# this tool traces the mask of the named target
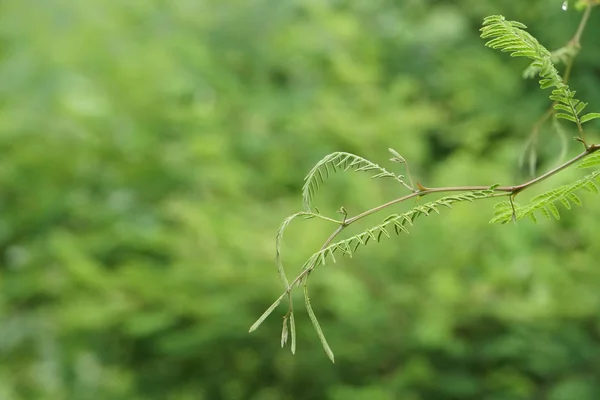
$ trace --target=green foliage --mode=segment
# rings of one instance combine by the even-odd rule
[[[566,112],[556,114],[557,118],[569,119],[577,124],[585,149],[584,153],[541,177],[519,186],[502,187],[498,184],[491,185],[486,191],[472,187],[443,187],[430,190],[418,184],[418,189],[406,183],[403,176],[394,174],[365,158],[346,152],[335,152],[326,156],[315,165],[305,178],[303,189],[303,204],[305,211],[294,214],[284,221],[278,232],[276,242],[276,260],[280,278],[286,290],[261,316],[250,328],[250,332],[256,330],[275,309],[287,294],[290,308],[284,318],[281,343],[283,348],[287,340],[288,332],[287,317],[293,318],[292,290],[294,285],[304,284],[305,303],[311,320],[324,349],[330,360],[334,362],[334,356],[310,303],[308,291],[308,278],[314,269],[325,264],[328,258],[336,263],[335,252],[352,257],[358,248],[370,242],[379,242],[383,236],[390,237],[388,230],[392,225],[397,236],[402,232],[408,233],[407,225],[412,226],[417,217],[435,212],[439,214],[438,207],[443,206],[450,208],[452,203],[509,195],[510,201],[497,203],[495,217],[490,221],[504,223],[528,216],[536,221],[535,213],[539,212],[549,218],[551,213],[558,221],[560,214],[554,202],[560,201],[568,210],[574,204],[581,205],[581,201],[575,192],[583,188],[597,193],[598,189],[593,181],[600,175],[600,171],[595,172],[580,180],[534,197],[528,206],[515,206],[513,199],[518,193],[541,180],[568,167],[578,160],[589,156],[598,150],[598,145],[589,146],[584,142],[581,124],[600,116],[597,112],[578,116],[588,104],[574,98],[575,94],[565,83],[552,62],[552,54],[532,36],[522,29],[527,27],[519,22],[508,21],[502,16],[491,16],[484,19],[481,37],[491,39],[486,46],[508,52],[513,56],[524,56],[533,60],[531,67],[539,70],[541,88],[556,87],[549,98],[555,101],[554,108]],[[371,209],[349,219],[344,206],[340,209],[343,219],[318,252],[312,255],[304,264],[301,272],[290,285],[284,271],[281,258],[282,233],[292,220],[300,216],[323,218],[333,222],[337,221],[312,212],[312,201],[316,192],[329,176],[331,168],[331,174],[337,170],[378,171],[371,178],[392,177],[412,193]],[[411,198],[430,194],[456,191],[465,193],[449,196],[413,208],[406,213],[390,215],[380,224],[347,239],[331,243],[343,229],[359,219]],[[389,149],[393,157],[391,161],[404,164],[408,173],[408,163],[396,150]],[[587,164],[595,166],[595,158]],[[295,337],[294,326],[292,322],[292,336]],[[291,353],[295,352],[294,344]]]
[[[536,211],[548,218],[552,215],[556,220],[560,219],[560,213],[555,203],[559,202],[569,211],[573,204],[581,206],[582,202],[575,192],[577,192],[583,189],[596,194],[600,192],[595,182],[600,175],[600,169],[581,179],[566,185],[556,188],[534,197],[527,206],[518,206],[512,200],[499,203],[495,205],[495,215],[490,222],[493,223],[506,223],[510,221],[514,222],[525,217],[529,217],[537,223]],[[600,156],[597,152],[586,156],[577,166],[579,169],[594,168],[600,165]]]
[[[529,217],[535,222],[537,219],[535,214],[539,213],[548,218],[552,215],[556,220],[560,219],[560,213],[556,205],[559,201],[568,211],[573,204],[581,206],[582,202],[575,192],[586,190],[593,193],[598,194],[599,190],[594,181],[600,177],[600,170],[594,172],[575,182],[554,189],[534,197],[529,204],[522,206],[515,205],[507,201],[496,204],[495,209],[495,217],[489,222],[494,223],[506,223],[511,221]]]
[[[330,173],[336,173],[338,170],[345,171],[351,170],[356,171],[374,171],[378,172],[371,178],[391,178],[403,185],[405,185],[402,175],[397,175],[362,157],[350,153],[342,152],[335,152],[328,155],[318,162],[309,172],[305,178],[305,183],[302,190],[303,196],[303,206],[306,211],[311,211],[313,198],[322,183],[329,177]]]
[[[493,190],[475,191],[457,194],[443,197],[437,200],[420,205],[414,207],[408,211],[400,214],[392,214],[387,217],[379,224],[347,239],[330,244],[311,256],[302,269],[326,265],[327,259],[331,259],[335,264],[336,260],[335,255],[336,251],[343,256],[352,257],[359,247],[367,245],[370,241],[373,243],[379,243],[383,237],[391,238],[390,232],[393,227],[393,231],[397,236],[401,233],[409,233],[409,228],[413,226],[416,219],[422,216],[428,216],[432,214],[440,214],[440,208],[452,208],[452,204],[462,202],[473,202],[474,200],[492,197],[496,194]]]
[[[589,168],[593,168],[599,166],[600,166],[600,153],[598,152],[587,157],[579,163],[577,167],[581,169]]]
[[[555,114],[556,118],[564,119],[574,122],[579,126],[586,122],[600,117],[600,113],[592,113],[581,115],[587,104],[575,98],[576,92],[571,90],[568,85],[564,83],[562,78],[552,62],[552,54],[525,30],[526,26],[520,22],[508,21],[501,14],[484,18],[481,37],[490,40],[486,42],[486,46],[506,52],[510,52],[511,57],[526,57],[533,60],[531,66],[537,70],[540,77],[540,87],[544,89],[554,87],[550,99],[556,102],[554,108],[560,112]]]
[[[321,328],[317,318],[313,310],[310,300],[308,289],[308,279],[306,279],[303,284],[304,290],[304,296],[306,308],[311,321],[322,344],[323,348],[329,359],[333,362],[335,361],[334,354],[329,345]]]
[[[448,196],[414,207],[406,213],[390,215],[380,224],[351,237],[325,246],[318,252],[312,255],[305,263],[303,267],[303,273],[296,278],[291,287],[285,274],[281,260],[281,245],[284,230],[292,220],[300,216],[316,217],[320,215],[307,212],[301,212],[294,214],[286,219],[278,231],[276,243],[277,264],[280,277],[286,290],[261,316],[250,328],[250,332],[254,332],[280,304],[284,296],[288,296],[290,308],[284,318],[281,343],[283,348],[287,340],[289,330],[292,336],[291,351],[295,354],[295,330],[294,315],[291,294],[293,284],[303,282],[305,303],[310,318],[326,353],[333,363],[334,355],[324,335],[310,302],[308,288],[308,278],[313,269],[326,264],[327,259],[331,259],[335,264],[336,260],[335,255],[336,251],[351,258],[359,246],[366,246],[370,240],[379,243],[384,235],[390,239],[389,229],[393,226],[396,236],[402,232],[409,233],[408,228],[414,224],[415,220],[421,216],[428,216],[433,213],[440,214],[439,208],[443,207],[452,208],[452,204],[460,202],[471,202],[475,200],[491,197],[496,195],[493,189],[484,191],[475,191]],[[371,168],[375,164],[367,160],[354,156],[361,163]],[[325,164],[322,159],[312,171]],[[332,159],[331,155],[324,158],[324,160]],[[291,322],[288,328],[288,317]]]
[[[572,45],[567,45],[551,52],[551,61],[554,66],[561,64],[566,64],[575,57],[578,53],[579,49]],[[528,79],[533,78],[539,75],[541,68],[538,66],[534,66],[532,62],[523,72],[523,77]]]
[[[581,115],[587,104],[575,98],[575,93],[564,82],[552,61],[558,55],[552,54],[525,30],[526,26],[518,22],[506,20],[504,16],[492,16],[484,19],[481,37],[490,40],[486,42],[486,46],[506,52],[510,52],[512,57],[526,57],[533,60],[528,73],[535,71],[541,76],[540,87],[544,89],[551,87],[555,87],[550,97],[554,102],[554,110],[561,111],[555,114],[556,118],[565,119],[577,124],[581,132],[581,124],[600,117],[600,113],[590,113]],[[580,180],[560,187],[534,197],[527,206],[519,207],[514,205],[512,201],[503,202],[496,205],[495,216],[490,222],[499,222],[504,223],[517,220],[527,216],[536,221],[535,213],[538,212],[549,218],[551,214],[556,219],[560,219],[560,213],[554,202],[559,202],[567,209],[571,209],[571,203],[581,206],[581,201],[574,192],[584,189],[597,193],[598,189],[594,182],[600,172],[597,171]],[[587,161],[587,166],[596,166],[596,158]]]

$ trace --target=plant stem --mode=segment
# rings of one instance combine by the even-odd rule
[[[585,10],[577,30],[574,36],[571,40],[570,43],[578,48],[581,47],[580,40],[583,32],[586,26],[590,16],[591,10],[594,6],[590,1],[587,6]]]
[[[479,191],[484,190],[490,190],[490,186],[480,185],[478,186],[455,186],[432,188],[428,188],[424,187],[420,190],[395,199],[365,211],[351,218],[347,219],[337,227],[335,231],[331,234],[322,246],[320,250],[324,250],[346,227],[359,220],[393,205],[400,203],[415,197],[421,197],[430,194],[437,193]],[[564,163],[554,168],[540,176],[518,185],[510,186],[499,186],[491,190],[507,195],[514,196],[526,189],[556,174],[597,151],[600,151],[600,144],[595,144],[587,146],[586,150]],[[294,286],[298,284],[314,270],[317,261],[316,257],[294,280],[284,294],[284,295],[290,292]]]

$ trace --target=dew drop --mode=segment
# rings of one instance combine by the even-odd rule
[[[567,11],[568,7],[568,0],[565,0],[562,5],[562,9],[563,11]]]

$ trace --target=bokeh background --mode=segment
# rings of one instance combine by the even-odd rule
[[[335,365],[328,361],[298,298],[298,349],[295,357],[279,346],[283,305],[254,334],[247,329],[282,291],[274,263],[274,238],[280,221],[301,208],[300,192],[306,172],[327,153],[338,150],[353,152],[391,168],[387,147],[393,147],[409,160],[414,176],[425,185],[520,183],[531,176],[518,162],[532,127],[550,103],[535,81],[521,78],[527,62],[485,48],[478,31],[483,17],[498,13],[527,24],[533,34],[551,50],[562,46],[573,36],[581,15],[572,6],[564,13],[560,0],[466,0],[458,2],[426,0],[130,0],[126,1],[10,0],[0,2],[0,400],[57,399],[165,399],[182,400],[373,399],[512,399],[591,400],[600,398],[600,204],[597,196],[582,195],[583,207],[562,214],[562,220],[490,225],[494,201],[456,206],[441,215],[420,220],[413,232],[361,250],[356,257],[320,269],[312,275],[312,302],[336,356]],[[402,189],[385,180],[370,180],[368,174],[352,173],[331,178],[318,194],[316,204],[328,213],[343,205],[352,215],[402,194]],[[600,111],[600,11],[593,11],[570,82],[593,111]],[[284,256],[290,276],[330,233],[333,227],[313,220],[293,223],[286,238]],[[581,151],[566,123],[561,137],[549,123],[541,128],[537,164],[540,171],[555,165],[563,148],[569,156]],[[571,169],[531,191],[532,195],[583,175]],[[589,123],[589,136],[599,142],[598,123]],[[373,226],[386,216],[380,214],[365,223]]]

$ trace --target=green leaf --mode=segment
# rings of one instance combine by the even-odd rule
[[[305,281],[304,286],[304,294],[307,311],[319,338],[324,349],[327,355],[332,362],[334,362],[334,354],[329,345],[325,337],[312,307],[310,301],[308,293],[308,288],[307,281]]]
[[[287,294],[287,292],[284,292],[259,318],[250,328],[249,331],[250,333],[256,330],[264,321],[275,309],[280,304],[282,300]]]
[[[574,192],[582,190],[598,193],[599,190],[594,181],[600,177],[600,169],[573,183],[559,187],[534,197],[529,204],[522,206],[515,205],[517,220],[521,219],[527,216],[536,221],[534,215],[537,211],[549,219],[551,215],[557,219],[561,218],[559,212],[554,202],[560,201],[566,208],[570,208],[571,203],[581,206],[581,200]],[[505,223],[511,220],[512,214],[512,210],[508,202],[502,202],[495,205],[494,216],[489,223]]]
[[[287,342],[289,333],[288,328],[288,315],[286,314],[283,318],[282,336],[281,339],[281,347],[283,348]]]
[[[567,210],[571,209],[571,204],[568,198],[566,196],[559,199],[560,201]]]
[[[540,83],[540,87],[543,89],[546,89],[550,87],[555,86],[555,81],[551,79],[543,79],[538,83]]]
[[[552,94],[554,95],[549,96],[550,99],[564,104],[568,104],[569,102],[569,98],[565,97],[565,96],[557,94]]]
[[[406,160],[395,150],[391,148],[388,148],[389,152],[393,155],[393,158],[390,160],[401,163],[406,163]]]
[[[590,192],[597,194],[599,193],[599,190],[595,183],[591,181],[590,181],[586,183],[585,188],[587,190]]]
[[[563,104],[558,103],[554,105],[554,109],[559,110],[560,110],[564,111],[568,113],[572,113],[572,109],[571,108],[566,106]]]
[[[588,103],[583,102],[579,102],[575,107],[576,113],[577,114],[579,115],[587,105]],[[597,115],[600,116],[600,114]],[[589,115],[588,113],[587,115]]]
[[[334,173],[339,170],[344,171],[352,170],[357,172],[362,171],[375,171],[373,178],[391,178],[403,184],[403,181],[395,174],[364,158],[351,153],[343,152],[334,152],[321,159],[309,172],[305,178],[305,183],[302,189],[303,207],[306,212],[310,212],[313,208],[312,203],[316,192],[325,181],[329,177],[330,173]]]
[[[554,217],[555,219],[559,220],[560,218],[560,214],[557,208],[554,204],[555,203],[549,203],[547,206],[547,208],[551,213]]]
[[[577,167],[581,169],[586,168],[590,168],[595,167],[600,165],[600,152],[597,152],[587,157],[580,162]]]
[[[296,331],[295,324],[294,315],[293,311],[290,312],[290,316],[289,323],[290,321],[291,341],[291,353],[295,355],[296,347]]]
[[[573,116],[569,114],[561,113],[556,113],[555,116],[556,118],[561,119],[565,119],[576,123],[577,121],[577,119]]]
[[[542,207],[544,208],[540,208],[539,210],[542,214],[543,215],[548,219],[550,219],[550,215],[547,209],[548,208]]]
[[[584,115],[580,118],[580,122],[583,123],[590,121],[594,119],[600,118],[600,113],[589,113]]]
[[[554,108],[566,112],[557,114],[556,117],[578,123],[577,116],[587,105],[574,98],[576,92],[570,90],[553,64],[553,54],[543,46],[525,30],[525,25],[514,21],[507,21],[504,16],[496,15],[485,18],[481,30],[481,38],[488,39],[486,46],[505,52],[509,52],[512,57],[527,57],[533,61],[526,71],[528,75],[539,69],[540,85],[542,89],[555,87],[550,96],[551,99],[560,103]]]
[[[567,196],[571,202],[579,206],[583,205],[582,204],[581,200],[579,198],[576,194],[572,193],[569,193]]]

